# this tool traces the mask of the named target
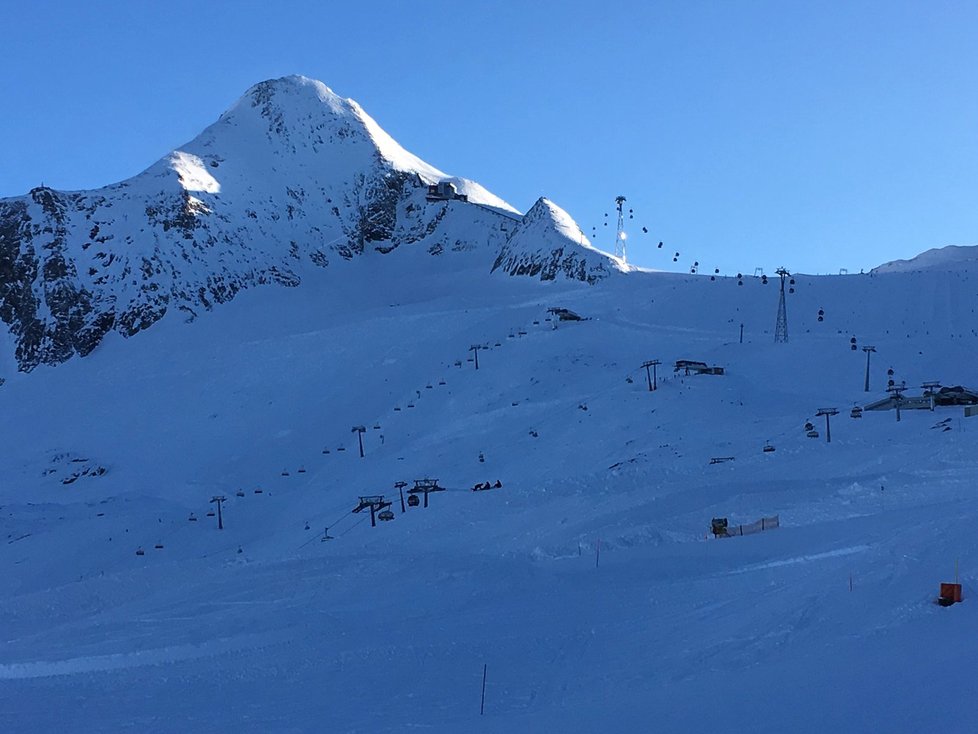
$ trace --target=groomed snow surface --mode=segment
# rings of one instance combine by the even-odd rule
[[[978,422],[958,408],[849,416],[850,407],[883,396],[887,367],[913,387],[928,379],[978,388],[974,272],[798,277],[788,301],[790,343],[773,344],[776,283],[637,272],[589,285],[489,276],[485,255],[440,259],[401,250],[344,264],[346,277],[309,274],[299,288],[258,287],[186,325],[176,313],[127,341],[112,334],[90,357],[11,376],[0,389],[3,414],[1,475],[0,728],[6,732],[973,732],[976,694],[976,486]],[[712,516],[740,524],[777,514],[780,528],[743,538],[708,538]],[[402,514],[394,483],[426,477],[448,488]],[[371,528],[368,515],[351,513],[361,494],[392,498],[395,520]],[[934,604],[940,581],[953,581],[957,564],[966,601],[945,609]],[[677,358],[724,366],[725,376],[673,374]],[[551,327],[550,307],[567,307],[590,320]],[[865,354],[849,347],[874,344],[870,394],[863,392]],[[222,531],[207,513],[214,495],[225,495]],[[655,393],[648,390],[643,360],[660,359]],[[835,407],[829,444],[817,409]],[[472,493],[473,484],[499,479],[503,488]],[[479,714],[484,665],[487,669],[484,716]],[[364,425],[362,460],[353,426]],[[822,435],[806,437],[807,418]]]

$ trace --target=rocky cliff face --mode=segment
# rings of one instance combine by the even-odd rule
[[[258,83],[203,134],[132,179],[97,190],[69,193],[38,187],[25,196],[0,200],[0,316],[13,338],[18,368],[26,372],[41,364],[55,364],[92,351],[109,331],[131,336],[176,309],[192,319],[199,311],[230,300],[242,289],[267,284],[297,286],[309,268],[331,268],[369,252],[388,253],[400,247],[420,247],[435,255],[460,250],[485,250],[488,265],[505,240],[507,218],[493,213],[516,211],[471,180],[451,179],[469,201],[426,201],[427,185],[449,177],[400,148],[355,102],[338,97],[321,83],[298,76]]]
[[[567,212],[545,198],[540,198],[522,219],[498,254],[492,269],[514,275],[534,277],[544,281],[560,278],[579,280],[592,284],[605,278],[613,273],[627,271],[627,266],[618,259],[592,247],[580,228]]]

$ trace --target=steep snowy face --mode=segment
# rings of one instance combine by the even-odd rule
[[[525,275],[547,281],[560,277],[594,283],[614,273],[627,271],[627,266],[619,259],[595,249],[588,240],[581,229],[568,213],[546,198],[540,198],[518,224],[501,250],[493,266],[493,271],[499,270],[510,275]]]
[[[388,253],[405,245],[431,252],[476,251],[485,254],[487,267],[503,242],[512,207],[473,182],[450,177],[404,150],[355,102],[340,97],[320,82],[296,76],[258,83],[198,137],[133,178],[95,191],[61,192],[40,186],[23,197],[0,200],[0,316],[13,338],[18,369],[27,371],[42,363],[55,364],[92,351],[110,329],[129,337],[177,308],[192,319],[198,311],[229,300],[241,289],[263,284],[299,285],[305,268],[326,268],[369,252]],[[428,199],[428,185],[450,180],[463,198]]]
[[[951,271],[978,270],[978,245],[964,246],[957,246],[953,245],[928,250],[908,260],[896,260],[881,265],[873,269],[871,273],[888,273],[909,272],[929,270],[938,271]]]

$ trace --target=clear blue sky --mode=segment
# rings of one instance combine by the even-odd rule
[[[354,98],[407,149],[449,173],[473,178],[524,211],[542,194],[569,210],[588,234],[597,225],[600,247],[613,248],[613,226],[600,226],[620,193],[636,211],[628,258],[639,265],[685,269],[696,259],[704,269],[773,271],[779,264],[803,272],[855,271],[937,246],[978,242],[978,2],[808,2],[782,1],[668,2],[398,2],[69,2],[5,0],[2,5],[3,41],[0,45],[0,196],[20,195],[42,182],[59,189],[91,188],[126,178],[195,136],[256,81],[296,73],[320,79],[341,95]],[[677,266],[666,253],[681,252]]]

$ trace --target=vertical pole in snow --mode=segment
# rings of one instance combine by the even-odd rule
[[[870,357],[871,353],[876,351],[875,346],[865,346],[862,348],[866,355],[867,359],[866,364],[864,388],[864,392],[869,392],[870,388],[869,378],[870,362]]]
[[[356,432],[358,436],[359,452],[360,458],[364,458],[364,451],[362,437],[363,433],[367,430],[365,426],[355,426],[352,428],[352,432]]]
[[[474,345],[470,347],[470,351],[474,351],[474,361],[475,369],[477,370],[479,369],[478,354],[478,350],[480,349],[480,345]]]
[[[484,664],[484,671],[482,685],[482,691],[480,711],[480,716],[485,714],[484,713],[485,693],[486,689],[487,671],[487,664]]]
[[[743,337],[744,325],[742,322],[740,325],[740,344],[744,343],[743,342]]]
[[[831,443],[830,422],[830,417],[838,414],[838,410],[834,409],[823,409],[825,408],[817,410],[816,416],[825,416],[826,420],[826,442]]]
[[[596,545],[596,568],[600,567],[599,566],[600,554],[600,543],[601,543],[600,539],[598,539]]]
[[[402,514],[405,512],[405,505],[403,493],[403,487],[398,487],[400,495],[400,499]]]
[[[852,592],[853,588],[853,580],[852,575],[850,572],[849,579],[849,591]]]
[[[214,496],[211,501],[217,505],[218,529],[223,531],[222,504],[227,498],[223,496]]]
[[[660,360],[656,359],[644,362],[642,365],[646,370],[647,374],[648,391],[655,391],[657,388],[657,365],[661,364]]]

